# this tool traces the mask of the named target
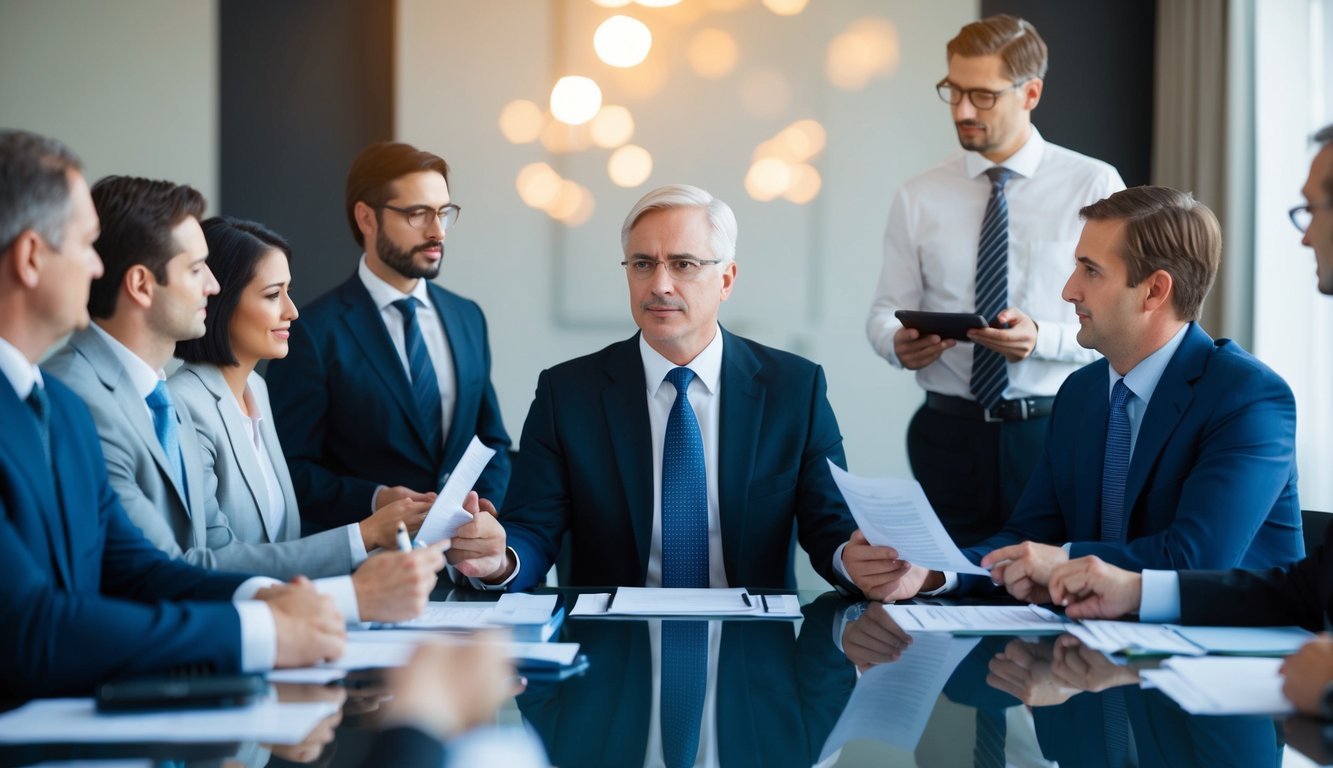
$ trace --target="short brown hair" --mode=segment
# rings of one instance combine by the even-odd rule
[[[345,204],[347,219],[357,245],[364,247],[364,238],[356,221],[354,211],[356,202],[360,201],[375,209],[378,217],[380,209],[392,196],[390,185],[397,179],[410,174],[423,171],[434,171],[440,173],[448,184],[448,165],[441,157],[404,143],[390,142],[378,142],[363,149],[354,160],[348,174],[345,193]]]
[[[946,61],[954,56],[971,57],[997,55],[1002,59],[1005,76],[1017,83],[1046,77],[1048,62],[1048,48],[1033,26],[1025,20],[1005,14],[999,14],[965,25],[946,47]]]
[[[1180,319],[1198,321],[1203,302],[1215,279],[1221,255],[1221,229],[1213,212],[1188,193],[1161,186],[1141,186],[1126,189],[1081,209],[1080,216],[1086,220],[1112,220],[1125,222],[1120,255],[1124,258],[1128,269],[1128,286],[1135,286],[1158,269],[1165,271],[1173,280],[1172,301]]]

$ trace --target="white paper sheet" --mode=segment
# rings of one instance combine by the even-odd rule
[[[430,544],[453,536],[459,527],[472,520],[472,515],[462,508],[463,503],[482,472],[495,454],[495,450],[483,444],[475,435],[467,450],[449,475],[416,535],[416,540]]]
[[[954,669],[979,642],[979,638],[956,638],[940,634],[917,634],[897,661],[878,665],[866,671],[858,681],[850,698],[824,746],[820,758],[821,763],[852,740],[875,740],[913,753],[927,725],[938,698]]]
[[[275,744],[298,744],[324,719],[338,710],[339,705],[331,702],[304,702],[282,703],[269,699],[247,707],[229,709],[180,711],[162,713],[99,715],[95,712],[93,699],[38,699],[0,717],[0,743],[80,743],[256,741]]]
[[[1033,605],[1013,606],[880,605],[908,633],[949,633],[957,635],[980,635],[1003,634],[1029,635],[1062,634],[1068,626],[1063,618],[1046,609]]]
[[[1168,655],[1197,656],[1205,654],[1205,649],[1187,640],[1167,625],[1146,623],[1116,621],[1086,620],[1079,624],[1071,624],[1067,630],[1090,648],[1109,654]]]
[[[919,483],[910,479],[884,478],[864,478],[848,473],[829,460],[830,470],[858,526],[872,545],[894,547],[902,560],[933,570],[989,576],[989,571],[973,563],[964,556],[945,530],[927,499]]]
[[[469,636],[452,635],[429,631],[389,629],[348,631],[348,652],[343,659],[327,663],[318,668],[333,666],[344,668],[404,666],[418,645],[424,642],[448,644],[468,644],[477,642]],[[571,661],[581,647],[578,643],[505,641],[503,645],[508,658],[515,661],[558,662],[564,664],[561,660],[567,658]]]
[[[699,615],[703,616],[753,614],[760,613],[762,609],[757,599],[750,596],[744,588],[724,589],[692,588],[647,588],[619,587],[607,613],[626,615]]]
[[[1273,658],[1206,657],[1191,658],[1174,657],[1164,661],[1160,669],[1140,671],[1144,687],[1156,687],[1174,700],[1187,712],[1197,715],[1274,715],[1294,712],[1292,705],[1281,693],[1282,679],[1278,672],[1283,660]]]
[[[577,596],[574,606],[570,612],[570,616],[598,616],[606,614],[610,604],[611,593],[585,593]]]
[[[347,674],[347,670],[328,667],[307,667],[305,668],[273,670],[266,674],[266,678],[273,683],[307,684],[312,685],[325,685],[331,682],[345,678]]]

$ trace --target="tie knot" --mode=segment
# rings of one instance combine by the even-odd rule
[[[413,297],[407,297],[391,302],[399,311],[405,319],[411,319],[415,317],[416,311],[416,299]]]
[[[686,392],[689,385],[695,377],[695,373],[690,369],[686,367],[677,367],[668,372],[666,379],[674,385],[679,395]]]
[[[992,185],[995,190],[1002,190],[1007,182],[1014,173],[1010,169],[1000,166],[995,166],[986,170],[985,173],[991,181]]]
[[[38,418],[44,420],[49,410],[49,399],[44,387],[40,384],[35,384],[26,400],[30,408],[37,414]]]
[[[145,399],[149,407],[156,410],[159,409],[170,408],[172,403],[166,382],[159,380],[157,384]]]
[[[1112,409],[1119,409],[1123,410],[1129,398],[1134,395],[1124,382],[1123,378],[1117,380],[1112,390],[1111,397],[1111,405]]]

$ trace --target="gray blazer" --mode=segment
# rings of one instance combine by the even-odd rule
[[[168,379],[176,408],[189,413],[196,433],[205,486],[203,493],[210,520],[217,518],[221,524],[208,528],[208,544],[224,567],[286,579],[299,574],[314,578],[349,574],[353,565],[346,526],[301,539],[299,510],[284,456],[275,429],[264,379],[252,372],[247,383],[262,415],[261,435],[285,498],[286,514],[270,528],[264,521],[269,504],[268,491],[249,436],[249,431],[220,370],[212,365],[185,364]]]
[[[44,370],[74,390],[88,406],[97,428],[111,484],[128,515],[155,547],[202,567],[219,567],[218,561],[206,546],[207,534],[204,475],[192,420],[184,409],[176,408],[179,436],[185,470],[185,489],[173,475],[157,437],[146,403],[135,390],[119,357],[97,331],[90,327],[74,334],[63,347],[42,365]]]

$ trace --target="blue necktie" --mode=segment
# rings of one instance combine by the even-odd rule
[[[1007,266],[1008,252],[1008,213],[1004,187],[1013,172],[997,165],[985,171],[991,182],[991,192],[984,215],[980,237],[976,273],[976,312],[992,322],[1008,304]],[[986,408],[992,408],[998,403],[1008,385],[1007,362],[1003,355],[975,343],[970,388],[979,403]]]
[[[409,363],[413,399],[417,408],[423,433],[432,452],[438,451],[442,444],[443,431],[441,398],[434,367],[422,336],[416,314],[416,298],[408,297],[392,302],[403,317],[405,346]]]
[[[48,395],[40,384],[35,384],[26,401],[28,405],[32,410],[36,419],[42,446],[47,464],[51,466],[52,453],[50,442],[50,403]]]
[[[688,399],[688,388],[695,375],[689,368],[677,367],[666,376],[678,392],[667,421],[663,447],[661,499],[662,535],[662,587],[709,587],[707,480],[702,438],[698,422]],[[707,678],[707,622],[698,621],[663,621],[662,630],[660,722],[664,761],[667,768],[682,768],[695,765]]]
[[[1002,768],[1006,766],[1005,746],[1007,731],[1006,710],[1001,708],[981,707],[975,711],[976,732],[973,762],[974,768]]]
[[[183,474],[181,465],[182,457],[179,442],[178,428],[175,411],[165,381],[159,381],[154,389],[145,399],[153,418],[154,430],[174,479],[179,482]]]
[[[1126,407],[1127,399],[1133,395],[1121,378],[1115,383],[1111,395],[1110,410],[1108,416],[1101,494],[1101,518],[1100,532],[1102,541],[1120,542],[1124,540],[1124,498],[1126,481],[1130,459],[1130,425]]]

